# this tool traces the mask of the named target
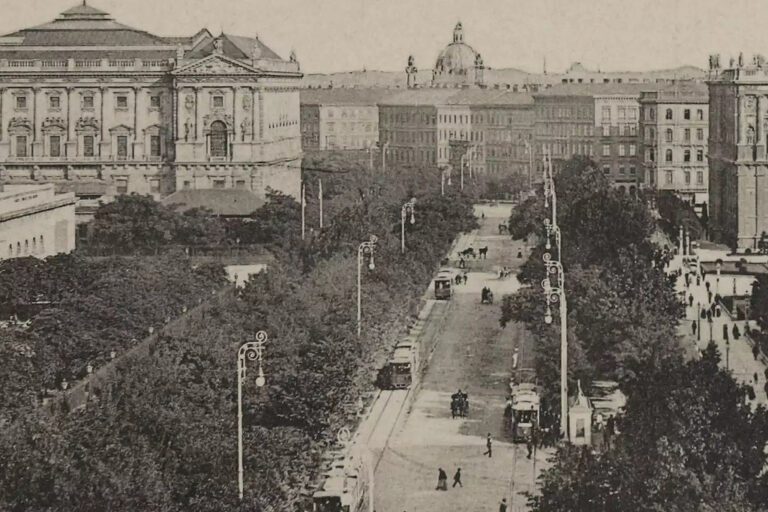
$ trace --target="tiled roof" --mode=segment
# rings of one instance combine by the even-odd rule
[[[374,106],[385,98],[390,95],[395,94],[394,90],[379,88],[337,88],[329,89],[303,89],[300,93],[300,103],[303,105],[358,105],[363,106],[367,105]]]
[[[22,46],[157,46],[168,46],[167,42],[156,36],[109,21],[110,27],[80,27],[48,29],[39,27],[23,30],[3,37],[23,37]]]
[[[192,189],[188,190],[180,190],[164,198],[161,202],[166,205],[178,205],[178,211],[184,211],[196,208],[205,208],[211,210],[215,215],[228,216],[247,216],[264,205],[265,201],[248,190],[232,189]]]
[[[457,105],[469,105],[473,106],[490,105],[533,105],[533,97],[529,94],[525,93],[494,89],[464,89],[457,92],[448,100],[448,104]]]
[[[426,106],[445,105],[452,96],[456,94],[456,89],[428,88],[422,89],[412,89],[399,92],[380,100],[379,105],[388,106]]]
[[[222,49],[224,55],[237,60],[250,59],[254,42],[258,41],[260,52],[259,58],[268,59],[282,59],[276,53],[266,46],[259,39],[223,34],[223,42]],[[185,55],[185,59],[199,59],[211,55],[214,51],[214,42],[215,38],[204,38],[198,45]]]
[[[533,94],[534,98],[538,97],[557,96],[578,96],[589,97],[613,95],[635,95],[639,96],[641,92],[652,91],[656,91],[667,85],[663,83],[583,83],[581,84],[558,84]]]
[[[112,50],[57,51],[53,49],[49,51],[29,51],[5,50],[0,45],[0,59],[19,60],[68,59],[66,58],[89,60],[104,59],[123,60],[137,59],[152,60],[163,60],[173,58],[176,56],[175,50],[123,50],[119,48]]]
[[[704,103],[708,103],[708,86],[704,83],[689,81],[677,82],[673,84],[664,84],[655,90],[659,93],[655,96],[660,100],[664,101],[684,99],[688,101]]]

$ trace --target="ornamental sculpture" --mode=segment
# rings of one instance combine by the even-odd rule
[[[77,120],[75,129],[78,131],[82,131],[91,130],[98,131],[100,126],[99,120],[93,117],[82,117]]]
[[[193,94],[187,94],[185,98],[185,106],[186,110],[192,112],[190,111],[194,110],[195,104],[195,98]]]

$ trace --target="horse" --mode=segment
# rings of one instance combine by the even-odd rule
[[[479,248],[478,253],[478,258],[488,259],[487,258],[488,246],[484,246],[486,247]]]
[[[476,258],[476,254],[474,250],[475,249],[471,247],[459,252],[460,255],[464,257],[472,256],[473,259]]]

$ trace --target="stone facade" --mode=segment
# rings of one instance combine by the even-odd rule
[[[73,193],[55,194],[54,184],[44,185],[7,185],[0,188],[0,260],[19,257],[33,256],[43,258],[60,253],[67,253],[75,249],[75,197]]]
[[[755,57],[751,64],[745,64],[741,55],[736,63],[733,58],[728,68],[721,68],[718,55],[710,57],[709,104],[709,150],[710,236],[716,241],[724,243],[741,252],[755,252],[764,233],[768,232],[768,107],[768,69],[760,56]]]
[[[629,92],[622,94],[599,94],[594,97],[595,103],[595,124],[597,144],[594,159],[603,172],[610,177],[613,184],[619,191],[634,195],[644,182],[642,170],[642,163],[638,146],[639,102],[639,94]]]
[[[641,93],[640,102],[642,106],[641,117],[641,140],[645,172],[649,186],[659,190],[675,191],[681,198],[696,204],[708,203],[708,169],[707,162],[709,119],[708,95],[705,85],[691,82],[681,82]]]
[[[294,56],[284,61],[257,39],[222,34],[216,38],[205,29],[190,37],[165,38],[121,25],[105,13],[85,4],[68,9],[53,22],[0,37],[0,179],[9,183],[51,181],[84,197],[80,190],[100,186],[105,195],[137,192],[159,198],[182,188],[245,188],[263,196],[268,186],[298,197],[300,185],[299,68]]]

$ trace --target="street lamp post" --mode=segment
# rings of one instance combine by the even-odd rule
[[[387,149],[389,146],[389,142],[387,142],[383,144],[382,149],[382,172],[386,172],[386,153]]]
[[[305,210],[306,206],[305,191],[305,186],[302,182],[301,189],[301,196],[300,200],[301,204],[301,237],[303,241],[305,238]]]
[[[361,272],[363,257],[368,255],[369,259],[368,270],[375,270],[374,257],[374,253],[375,245],[378,239],[375,235],[371,235],[369,240],[361,243],[358,248],[357,269],[358,270],[357,277],[358,292],[357,297],[357,332],[358,338],[361,334]]]
[[[700,301],[697,301],[696,317],[697,325],[697,341],[701,341],[701,310]]]
[[[239,348],[237,362],[238,384],[238,475],[239,499],[243,500],[243,447],[242,422],[243,418],[242,407],[242,390],[243,384],[246,374],[246,361],[258,361],[258,375],[256,379],[256,385],[262,388],[265,384],[265,378],[262,366],[262,362],[264,346],[267,340],[267,335],[265,331],[258,331],[256,334],[256,341],[246,342]]]
[[[319,210],[319,226],[321,230],[323,227],[323,195],[322,180],[318,178]]]
[[[551,324],[553,320],[551,308],[551,304],[559,303],[561,338],[561,366],[560,370],[561,374],[560,390],[561,396],[560,432],[563,439],[568,439],[567,423],[568,419],[568,396],[567,373],[567,301],[564,286],[564,272],[560,261],[552,260],[550,253],[545,253],[543,257],[546,265],[547,275],[542,284],[547,302],[547,309],[544,319],[546,324]],[[557,282],[554,287],[548,275],[555,274]]]
[[[463,192],[464,186],[464,173],[465,159],[470,152],[478,146],[478,143],[472,146],[461,156],[460,161],[461,172],[460,173],[460,187]],[[470,165],[470,178],[472,177],[471,170],[471,162]]]
[[[408,215],[410,212],[410,223],[413,224],[415,223],[414,211],[416,199],[412,198],[411,200],[403,204],[401,211],[401,251],[404,255],[405,251],[405,222]]]

